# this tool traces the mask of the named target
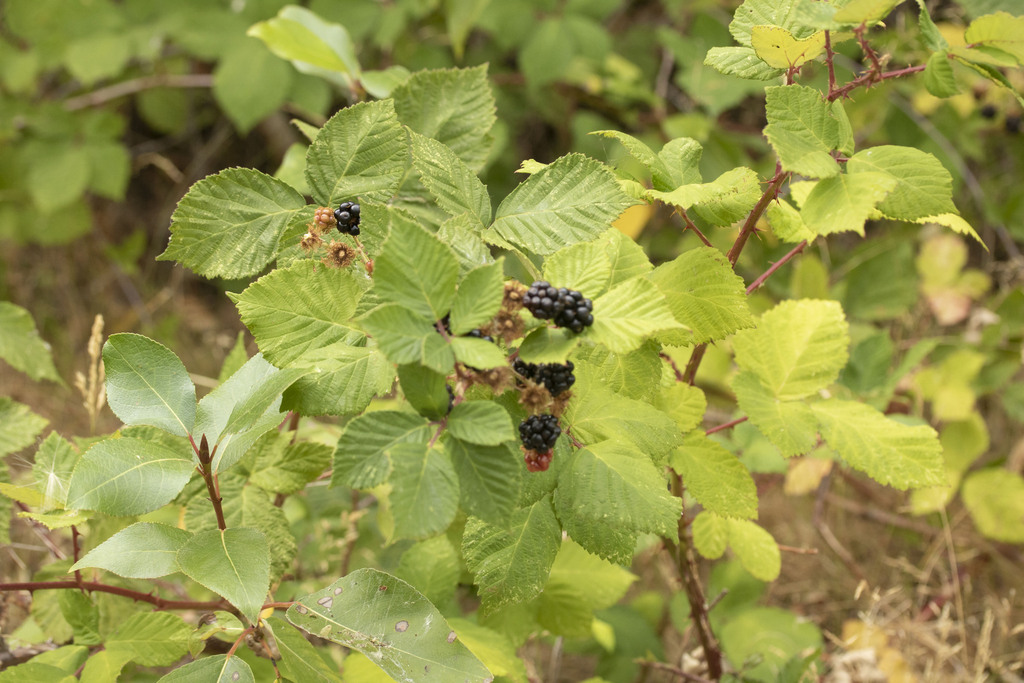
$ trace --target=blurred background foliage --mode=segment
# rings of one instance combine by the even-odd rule
[[[570,151],[581,151],[643,177],[614,141],[588,134],[605,128],[626,131],[656,148],[673,137],[692,136],[703,144],[702,171],[707,179],[743,164],[770,178],[775,162],[764,139],[763,83],[723,75],[702,65],[708,48],[734,44],[727,27],[739,0],[311,0],[301,12],[282,0],[5,0],[0,19],[0,299],[28,308],[54,351],[57,372],[66,379],[82,368],[94,314],[106,316],[106,332],[140,331],[172,347],[198,377],[214,377],[243,327],[223,291],[238,291],[245,282],[203,280],[155,257],[165,248],[173,207],[194,181],[230,166],[254,167],[301,187],[305,142],[300,122],[320,126],[334,111],[362,99],[384,96],[414,70],[485,64],[498,101],[494,144],[480,174],[498,201],[522,179],[514,172],[526,158],[546,163]],[[843,480],[848,495],[880,508],[943,516],[959,485],[976,527],[995,545],[970,555],[1005,573],[1022,558],[1014,545],[1024,542],[1024,519],[1005,524],[1020,509],[991,509],[985,492],[1017,479],[993,480],[992,473],[1024,470],[1024,288],[1021,106],[1012,94],[963,69],[956,71],[960,93],[944,100],[929,95],[918,78],[900,79],[857,92],[846,105],[859,146],[902,144],[934,153],[953,175],[957,206],[985,241],[988,250],[941,229],[870,225],[867,240],[845,234],[815,243],[752,298],[757,311],[785,297],[838,298],[852,324],[851,360],[840,381],[844,390],[890,412],[922,416],[940,426],[953,488],[909,497]],[[602,649],[602,634],[574,645],[610,680],[632,680],[636,658],[660,646],[655,630],[662,627],[657,578],[631,598],[633,607],[612,606],[600,616],[618,650]],[[851,595],[858,577],[840,562],[820,557],[788,559],[772,602],[808,612]],[[812,494],[830,467],[813,457],[787,462],[751,429],[740,427],[721,438],[755,471],[770,473],[763,493]],[[3,393],[27,405],[68,434],[88,434],[89,420],[70,384],[37,383],[3,365],[0,370]],[[635,207],[621,218],[618,227],[641,242],[655,260],[670,258],[699,242],[667,208]],[[928,56],[917,37],[917,6],[905,1],[873,39],[892,67],[922,63]],[[1024,15],[1019,0],[940,0],[926,3],[944,36],[955,45],[969,19],[997,10]],[[314,65],[324,52],[289,54],[280,47],[283,16],[304,17],[314,34],[330,37],[341,66],[330,74]],[[710,397],[709,422],[730,420],[730,354],[712,346],[697,378]],[[759,601],[766,588],[730,564],[720,564],[711,575],[713,597],[721,586],[733,591],[715,615],[737,614]],[[790,249],[764,228],[736,266],[749,281]],[[810,519],[813,497],[767,510],[766,522],[781,543],[815,543],[787,525],[794,515]],[[820,633],[807,634],[791,613],[748,613],[790,635],[786,654],[821,645]],[[311,532],[328,544],[343,530],[318,523],[345,510],[323,490],[302,514]],[[809,597],[786,594],[788,589],[830,561],[844,578]],[[835,528],[854,555],[878,553],[870,528],[850,521]],[[927,554],[896,531],[882,540],[883,554],[916,562]],[[839,80],[848,80],[862,68],[856,42],[846,41],[836,62]],[[726,651],[741,659],[749,630],[734,626],[721,632]],[[800,74],[801,83],[825,88],[828,77],[821,63],[809,63]],[[891,566],[894,579],[944,590],[950,575],[910,578]],[[727,250],[736,233],[696,221],[715,245]],[[369,528],[361,537],[361,553],[379,552],[379,540]],[[400,565],[396,548],[373,560],[379,566]],[[671,618],[681,630],[686,606],[672,603]],[[977,604],[994,610],[1000,596],[985,593]],[[1021,638],[1007,630],[1002,645],[1009,652]],[[847,628],[836,621],[824,624],[837,633]],[[99,432],[117,427],[109,415]],[[864,624],[853,635],[871,640]]]

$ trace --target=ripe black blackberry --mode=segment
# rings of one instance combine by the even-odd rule
[[[535,364],[516,359],[512,368],[520,375],[525,378],[544,385],[552,397],[556,397],[568,390],[576,382],[573,373],[574,365],[570,360],[565,364],[549,363]]]
[[[581,292],[564,288],[556,288],[546,281],[536,281],[530,287],[523,299],[524,305],[534,317],[541,319],[551,319],[557,326],[566,327],[576,333],[593,324],[592,300],[584,298]]]
[[[561,433],[557,418],[552,415],[533,415],[522,421],[519,426],[520,438],[526,449],[536,451],[540,453],[551,450]]]
[[[334,217],[337,223],[337,228],[341,233],[356,236],[360,234],[359,224],[360,218],[360,205],[352,202],[343,202],[334,212]]]

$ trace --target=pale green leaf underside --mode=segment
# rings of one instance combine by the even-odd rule
[[[456,258],[450,249],[433,235],[413,225],[399,224],[394,226],[381,254],[377,259],[374,270],[375,290],[386,300],[399,304],[411,311],[432,320],[438,320],[448,312],[455,295],[458,266]]]
[[[748,79],[765,81],[779,78],[785,71],[771,67],[758,57],[752,47],[730,46],[728,47],[714,47],[709,49],[704,61],[704,66],[709,66],[724,74]]]
[[[510,443],[505,443],[498,446],[482,446],[453,439],[446,444],[458,477],[461,506],[467,514],[490,524],[503,525],[508,521],[518,497],[522,475],[521,451]]]
[[[709,559],[717,559],[730,547],[750,574],[762,581],[772,581],[777,578],[781,569],[781,554],[778,545],[770,534],[754,522],[749,520],[722,517],[711,511],[704,511],[699,514],[692,524],[692,530],[695,547],[701,555]]]
[[[413,163],[420,176],[420,180],[433,196],[439,207],[452,216],[467,214],[481,227],[490,224],[491,208],[490,199],[486,188],[476,175],[452,150],[442,143],[412,132],[412,145]]]
[[[206,178],[194,184],[180,202],[171,218],[171,237],[167,249],[160,255],[159,260],[175,260],[204,277],[234,278],[251,276],[267,265],[276,255],[279,238],[305,203],[303,196],[285,183],[252,169],[232,168]]]
[[[780,452],[784,456],[789,457],[804,454],[813,449],[817,441],[818,421],[809,405],[800,400],[784,401],[779,399],[763,386],[757,375],[744,369],[733,378],[732,387],[736,394],[738,407]]]
[[[46,425],[48,421],[44,418],[35,414],[26,406],[16,402],[5,396],[0,396],[0,457],[22,449],[34,443],[37,436]]]
[[[289,608],[286,616],[290,622],[310,634],[342,645],[364,654],[396,681],[415,680],[424,683],[446,683],[453,681],[484,683],[493,679],[489,671],[458,639],[441,614],[425,597],[404,581],[374,569],[359,569],[322,590],[304,597]]]
[[[558,251],[545,259],[542,272],[545,279],[557,288],[564,287],[582,292],[586,298],[595,299],[605,292],[612,273],[611,255],[603,239],[590,242],[579,243]]]
[[[740,167],[725,172],[713,181],[706,183],[686,184],[668,192],[652,190],[647,191],[648,197],[686,210],[693,209],[700,217],[714,225],[724,226],[730,225],[746,216],[761,196],[759,178],[756,172],[746,167]]]

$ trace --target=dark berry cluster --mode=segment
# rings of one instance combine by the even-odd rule
[[[568,328],[576,333],[582,332],[583,328],[592,325],[594,319],[592,313],[593,307],[590,299],[585,299],[579,291],[562,288],[556,288],[546,281],[535,281],[529,289],[523,299],[524,305],[534,317],[541,319],[551,319],[556,325]]]
[[[519,426],[519,430],[522,443],[529,450],[540,452],[550,451],[561,433],[561,429],[558,424],[558,419],[552,415],[533,415],[522,421]]]
[[[476,329],[467,333],[465,336],[470,337],[481,339],[494,344],[494,340],[492,336],[484,334],[481,330]]]
[[[360,217],[360,205],[352,202],[344,202],[334,212],[334,217],[336,221],[339,232],[355,236],[359,235],[360,231],[359,227]]]
[[[535,364],[516,359],[513,369],[522,377],[544,385],[552,397],[557,397],[569,389],[576,382],[573,373],[574,365],[570,360],[565,364],[547,363]]]

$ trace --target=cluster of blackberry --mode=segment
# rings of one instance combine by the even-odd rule
[[[584,298],[581,292],[564,288],[556,288],[546,281],[536,281],[530,287],[523,299],[524,306],[537,319],[551,319],[556,325],[567,328],[576,333],[582,332],[583,328],[592,325],[594,320],[592,312],[593,308],[591,300]]]
[[[360,205],[352,202],[344,202],[334,212],[334,217],[337,224],[337,228],[341,233],[356,236],[360,234],[359,224],[360,220]]]
[[[557,397],[569,389],[575,383],[575,376],[573,375],[574,365],[570,360],[566,364],[548,363],[535,364],[516,359],[513,365],[514,371],[524,378],[543,385],[553,397]]]
[[[484,334],[480,329],[476,329],[469,332],[464,336],[476,338],[492,343],[494,343],[494,339],[492,336]]]
[[[552,415],[535,415],[529,417],[520,423],[519,430],[521,440],[527,451],[525,458],[528,470],[532,472],[548,470],[552,457],[552,449],[561,433],[557,418]]]

